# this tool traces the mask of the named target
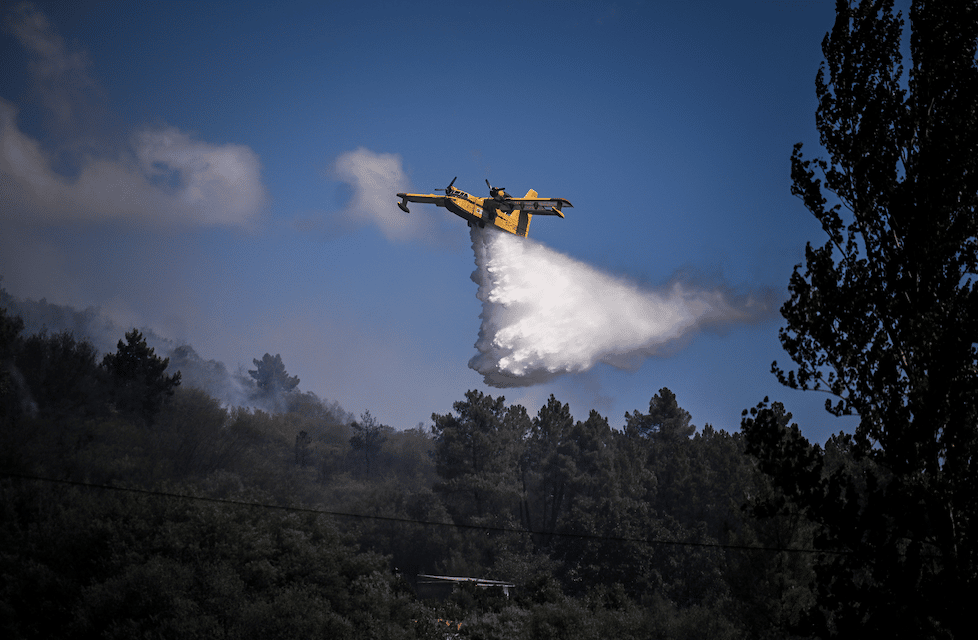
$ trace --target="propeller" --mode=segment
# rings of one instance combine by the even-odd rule
[[[443,191],[447,193],[451,190],[454,183],[457,179],[457,175],[450,183],[447,188],[443,189],[435,189],[435,191]]]
[[[499,194],[505,194],[505,188],[501,187],[495,188],[489,183],[488,179],[485,179],[486,183],[489,188],[490,194],[494,199],[501,199]]]

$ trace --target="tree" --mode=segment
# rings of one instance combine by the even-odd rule
[[[61,419],[70,418],[83,419],[98,413],[104,408],[105,371],[98,366],[98,350],[87,340],[77,340],[71,332],[64,331],[55,335],[42,331],[22,340],[20,352],[17,357],[17,365],[31,391],[32,396],[42,414],[56,416]]]
[[[300,379],[296,376],[289,376],[286,371],[280,354],[276,354],[274,357],[266,353],[261,360],[253,359],[256,370],[248,370],[249,375],[255,380],[258,390],[257,398],[265,402],[272,403],[272,410],[281,410],[283,406],[281,401],[284,394],[291,392],[298,386]]]
[[[791,416],[778,401],[762,409],[770,439],[762,443],[755,432],[747,451],[759,457],[761,463],[752,474],[746,502],[741,508],[751,517],[740,530],[736,540],[746,550],[733,552],[729,560],[728,581],[738,604],[737,614],[756,638],[780,638],[794,636],[791,632],[814,606],[812,554],[792,552],[788,549],[809,549],[812,545],[812,525],[800,500],[785,501],[783,488],[779,492],[770,477],[791,478],[800,481],[794,492],[807,490],[806,479],[817,485],[822,475],[820,450],[803,439],[797,425],[789,426]],[[804,454],[811,454],[809,472],[791,473],[777,466]],[[786,550],[774,553],[751,551],[749,547]],[[777,455],[763,455],[768,451],[777,451]]]
[[[625,412],[626,424],[625,431],[627,436],[648,438],[665,445],[669,445],[686,440],[695,433],[695,428],[691,423],[691,415],[679,406],[675,394],[669,389],[664,387],[649,402],[649,414],[642,414],[637,410],[633,413]]]
[[[551,555],[562,562],[565,583],[576,591],[584,591],[598,584],[611,584],[619,580],[622,571],[615,561],[629,556],[626,545],[613,539],[622,533],[627,510],[615,468],[613,434],[607,419],[592,409],[586,421],[577,421],[565,434],[559,450],[566,468],[573,471],[564,474],[564,519],[554,527],[555,531],[577,535],[554,537]]]
[[[742,424],[750,449],[787,497],[819,525],[814,544],[836,552],[817,565],[821,614],[815,620],[819,633],[844,635],[858,628],[862,634],[923,637],[964,636],[965,629],[954,622],[974,598],[978,584],[978,499],[973,490],[978,450],[978,214],[978,108],[973,97],[978,91],[978,5],[972,1],[912,2],[909,78],[904,79],[900,41],[903,23],[891,0],[866,0],[857,5],[839,0],[835,25],[822,44],[825,60],[816,78],[817,126],[829,159],[806,160],[798,143],[791,157],[793,191],[821,224],[829,239],[819,248],[807,247],[804,272],[799,264],[790,279],[791,298],[781,309],[788,326],[780,331],[781,343],[798,368],[787,373],[774,363],[771,370],[790,388],[827,392],[826,409],[834,415],[858,415],[859,425],[845,443],[856,464],[827,468],[824,452],[780,425],[764,402]]]
[[[452,404],[456,414],[432,414],[436,470],[442,481],[435,485],[435,490],[445,495],[449,510],[455,516],[466,521],[470,516],[480,521],[502,505],[516,506],[519,450],[531,422],[520,404],[506,407],[504,397],[494,398],[472,389],[465,394],[466,400]]]
[[[295,439],[295,443],[294,447],[295,451],[295,461],[298,466],[302,467],[306,467],[309,462],[310,447],[311,439],[307,431],[303,430],[300,430]]]
[[[102,365],[114,380],[116,405],[118,409],[134,413],[150,419],[158,413],[166,399],[173,395],[175,389],[180,383],[181,375],[179,371],[169,376],[165,374],[169,361],[156,355],[154,349],[148,346],[142,334],[135,328],[125,334],[126,342],[119,340],[116,353],[105,354]]]
[[[8,315],[7,309],[0,306],[0,361],[5,363],[14,357],[20,334],[24,328],[24,322],[20,317]]]
[[[362,458],[366,474],[369,475],[371,471],[371,464],[379,454],[389,435],[393,432],[393,428],[380,423],[371,415],[369,411],[365,411],[361,416],[360,421],[353,421],[350,426],[353,433],[350,439],[351,448]]]
[[[8,316],[6,308],[0,307],[0,425],[7,419],[13,415],[18,404],[17,397],[17,387],[13,370],[14,366],[14,357],[20,346],[20,334],[24,326],[23,320],[19,317]]]
[[[524,527],[529,530],[552,534],[557,527],[558,519],[566,509],[567,484],[575,474],[573,462],[567,455],[567,439],[574,424],[568,405],[560,403],[552,394],[547,402],[532,421],[525,449],[520,462],[520,471],[523,497],[521,507],[521,513]],[[546,536],[538,543],[545,545],[549,543],[551,536]]]
[[[458,524],[497,527],[513,527],[519,518],[520,492],[518,467],[526,434],[530,428],[530,418],[522,405],[506,406],[504,397],[493,398],[474,389],[465,393],[465,400],[452,404],[455,412],[444,415],[432,414],[432,432],[435,438],[435,456],[436,470],[441,479],[433,489],[442,496],[447,510]],[[481,569],[494,563],[497,541],[481,534],[469,537],[474,549],[466,550],[467,559],[477,558]]]
[[[0,558],[3,600],[0,621],[7,638],[66,637],[129,638],[133,637],[314,638],[413,638],[414,621],[428,617],[425,609],[416,604],[402,581],[392,575],[384,556],[360,551],[323,515],[264,509],[244,509],[237,505],[123,492],[94,492],[90,489],[5,481],[0,509],[0,536],[6,544]],[[192,485],[179,493],[197,494],[204,486]],[[237,492],[234,499],[250,499]]]
[[[676,396],[670,389],[663,387],[650,401],[648,415],[638,411],[626,412],[625,434],[630,441],[635,454],[641,456],[647,468],[654,476],[653,490],[648,493],[648,497],[663,514],[678,515],[680,508],[687,506],[690,483],[689,452],[691,436],[695,433],[696,427],[692,425],[690,413],[679,406]]]

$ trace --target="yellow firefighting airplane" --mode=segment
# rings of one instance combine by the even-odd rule
[[[574,206],[567,200],[562,198],[539,198],[537,192],[531,189],[524,198],[515,198],[508,195],[503,188],[493,188],[486,179],[491,196],[487,198],[476,197],[453,187],[456,177],[444,191],[446,195],[401,193],[396,194],[402,201],[397,203],[400,209],[410,214],[407,202],[431,203],[445,208],[466,220],[470,226],[476,224],[483,228],[489,223],[503,230],[523,237],[527,237],[531,216],[536,215],[556,215],[563,218],[562,208]]]

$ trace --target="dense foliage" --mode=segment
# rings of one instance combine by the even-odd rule
[[[748,496],[771,491],[744,456],[741,438],[707,426],[697,430],[668,388],[655,393],[647,412],[630,412],[619,430],[594,410],[581,422],[554,396],[532,417],[525,408],[472,390],[446,414],[434,414],[431,429],[394,430],[365,412],[359,420],[297,388],[281,389],[278,412],[224,405],[206,391],[180,380],[133,330],[114,352],[101,357],[93,346],[67,332],[22,335],[23,322],[4,313],[0,322],[3,413],[0,623],[6,637],[188,635],[235,637],[442,637],[445,620],[470,637],[606,637],[610,628],[623,637],[746,636],[777,634],[809,601],[777,592],[776,585],[804,590],[809,567],[802,558],[745,547],[784,547],[805,540],[796,528],[755,525],[742,508]],[[419,573],[502,579],[518,585],[511,597],[462,587],[446,601],[418,602],[411,589]],[[186,347],[176,361],[202,366]],[[123,357],[139,375],[121,375]],[[757,580],[776,584],[759,591]]]
[[[868,0],[857,3],[838,1],[836,23],[822,44],[826,62],[817,77],[817,125],[828,159],[805,160],[798,144],[792,158],[793,191],[822,225],[828,237],[823,247],[807,247],[804,271],[800,264],[792,275],[781,342],[798,368],[787,373],[774,365],[775,374],[789,387],[828,392],[827,410],[860,417],[855,434],[834,438],[825,450],[808,443],[763,402],[743,423],[750,449],[780,490],[776,512],[801,514],[815,526],[815,547],[831,551],[816,563],[818,605],[806,621],[809,630],[822,636],[964,637],[970,626],[962,615],[978,593],[978,500],[974,491],[978,450],[978,253],[978,112],[974,98],[978,90],[978,4],[972,1],[912,2],[909,77],[903,78],[902,17],[893,13],[893,0]]]

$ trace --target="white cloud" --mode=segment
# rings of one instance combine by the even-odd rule
[[[375,153],[363,148],[342,154],[335,163],[335,172],[339,178],[353,187],[353,198],[341,215],[353,224],[376,223],[389,240],[412,235],[412,220],[396,207],[394,194],[406,190],[408,182],[403,170],[400,157],[395,154]]]
[[[174,175],[177,185],[166,194],[176,216],[189,215],[202,224],[225,225],[249,225],[254,222],[264,204],[266,198],[260,175],[260,163],[257,155],[247,146],[234,144],[216,145],[192,140],[189,135],[174,128],[138,132],[134,139],[134,148],[145,176],[166,179],[168,175]]]
[[[248,147],[235,144],[213,144],[193,139],[190,135],[172,127],[140,130],[131,135],[127,145],[115,145],[97,133],[99,88],[88,73],[89,62],[83,53],[68,51],[61,37],[53,31],[45,16],[28,3],[16,7],[7,20],[7,26],[28,53],[34,95],[38,96],[50,136],[42,141],[23,132],[17,124],[18,106],[0,97],[0,216],[24,222],[50,224],[71,221],[122,221],[159,226],[218,225],[252,227],[260,218],[266,199],[258,156]],[[71,171],[64,172],[66,158]]]
[[[445,222],[444,211],[422,210],[408,214],[397,207],[396,193],[407,191],[409,183],[399,155],[373,152],[364,147],[339,155],[330,172],[330,177],[337,178],[351,187],[352,195],[345,207],[338,211],[317,213],[315,217],[296,221],[296,226],[300,230],[331,237],[368,225],[375,225],[389,241],[409,241],[420,240],[426,244],[447,245],[453,236]]]
[[[140,131],[132,137],[131,152],[123,151],[114,158],[84,156],[76,176],[68,177],[54,171],[50,156],[44,152],[39,142],[20,131],[16,124],[16,106],[0,98],[0,203],[7,215],[44,223],[117,220],[162,225],[218,225],[252,227],[261,215],[266,199],[258,156],[245,145],[216,145],[191,139],[189,135],[174,128]]]

